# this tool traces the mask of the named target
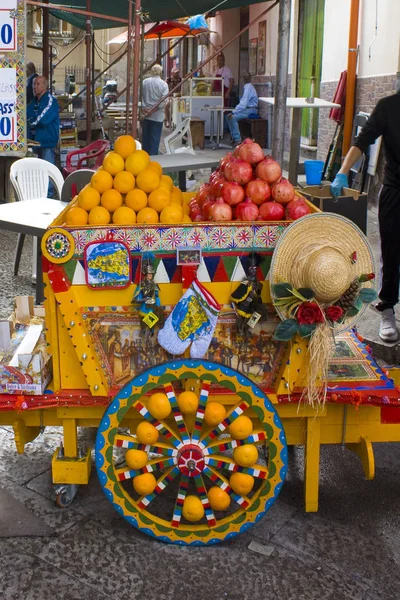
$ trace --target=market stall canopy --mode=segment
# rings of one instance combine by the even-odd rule
[[[190,31],[190,36],[195,36],[208,31],[208,28],[195,29],[191,30],[189,25],[175,21],[168,21],[158,24],[150,24],[145,26],[145,39],[150,40],[179,38],[185,35]],[[107,44],[122,44],[127,42],[128,31],[125,31],[109,41]]]
[[[142,9],[152,22],[171,20],[179,18],[184,18],[198,13],[205,14],[209,11],[215,10],[217,4],[216,0],[143,0],[142,5]],[[74,0],[73,4],[71,0],[60,0],[53,3],[66,8],[60,10],[51,8],[51,2],[50,4],[51,14],[81,29],[85,29],[85,15],[68,12],[68,7],[79,9],[86,10],[86,0]],[[124,19],[128,19],[128,0],[114,0],[110,4],[110,0],[97,0],[92,5],[92,10],[96,10],[96,13]],[[104,18],[92,17],[92,25],[94,29],[106,29],[116,27],[121,27],[121,23]],[[224,10],[248,5],[265,1],[263,0],[224,0],[226,1],[217,8]]]

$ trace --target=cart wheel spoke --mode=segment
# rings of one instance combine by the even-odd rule
[[[215,526],[217,522],[214,514],[213,510],[210,505],[206,489],[203,479],[201,475],[195,477],[196,488],[204,508],[207,521],[208,525],[211,527]]]
[[[138,508],[145,509],[158,495],[162,493],[167,486],[169,484],[177,477],[179,473],[179,469],[175,466],[170,469],[161,475],[161,477],[157,480],[157,484],[155,489],[152,493],[145,496],[140,497],[137,502]]]
[[[171,524],[174,528],[179,527],[181,520],[184,501],[186,497],[188,489],[190,478],[187,476],[182,474],[176,500]]]
[[[142,417],[153,425],[159,432],[162,435],[174,446],[178,448],[182,445],[182,441],[180,437],[168,426],[162,422],[154,418],[145,406],[139,401],[134,403],[134,408],[139,412]]]
[[[227,493],[228,493],[233,500],[242,508],[246,508],[249,506],[250,502],[249,498],[240,495],[233,491],[229,484],[228,480],[214,468],[206,466],[204,470],[204,474],[207,475],[212,482],[217,485]]]
[[[205,462],[208,466],[217,468],[221,469],[225,469],[231,472],[238,472],[245,473],[251,475],[256,478],[262,479],[266,479],[268,476],[268,468],[257,464],[257,465],[249,467],[243,467],[239,465],[234,461],[231,458],[219,455],[211,456],[205,457]]]
[[[152,460],[143,467],[136,470],[132,470],[124,468],[120,468],[115,470],[116,475],[120,481],[124,481],[132,478],[144,473],[149,473],[157,471],[163,471],[169,467],[176,464],[176,458],[170,458],[156,459]]]
[[[171,445],[161,442],[156,445],[149,445],[143,444],[138,441],[136,437],[129,436],[120,434],[115,435],[115,441],[114,446],[118,447],[122,447],[126,449],[135,449],[142,450],[148,453],[159,454],[166,456],[175,456],[178,454],[178,450]]]
[[[245,410],[249,408],[250,405],[246,402],[242,401],[234,407],[228,414],[224,420],[214,429],[209,433],[200,438],[201,442],[205,445],[209,444],[224,432],[233,422],[237,417],[243,414]]]
[[[170,402],[172,409],[173,416],[176,423],[183,443],[188,443],[190,440],[190,436],[188,431],[182,414],[179,408],[176,396],[174,389],[171,384],[165,384],[164,387],[165,392]]]
[[[208,399],[210,386],[210,382],[206,381],[202,381],[200,393],[199,398],[199,404],[197,409],[192,437],[192,441],[199,441],[201,436],[201,432],[203,424],[206,404]]]

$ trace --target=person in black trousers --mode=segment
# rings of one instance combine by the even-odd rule
[[[371,144],[381,135],[382,138],[386,161],[383,185],[379,200],[379,226],[381,242],[382,266],[382,279],[379,297],[380,301],[376,307],[381,314],[379,333],[381,339],[388,342],[395,342],[398,338],[394,309],[399,300],[400,239],[400,92],[382,99],[378,102],[369,119],[362,129],[346,156],[342,166],[331,186],[331,191],[334,196],[340,195],[343,187],[348,187],[348,172]]]

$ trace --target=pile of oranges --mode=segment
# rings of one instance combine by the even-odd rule
[[[190,222],[188,200],[184,199],[181,191],[173,185],[171,177],[162,174],[162,168],[159,163],[151,161],[148,153],[143,150],[136,150],[136,142],[131,135],[122,135],[116,140],[114,149],[105,156],[102,166],[94,173],[89,184],[82,189],[72,207],[66,212],[66,225],[79,226],[89,225],[98,226],[112,223],[117,225],[148,224],[173,224]]]

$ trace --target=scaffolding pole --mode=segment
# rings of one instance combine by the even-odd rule
[[[281,164],[283,164],[285,133],[288,73],[290,35],[290,26],[291,0],[280,0],[279,7],[278,42],[275,91],[275,97],[273,123],[272,138],[272,156]]]

